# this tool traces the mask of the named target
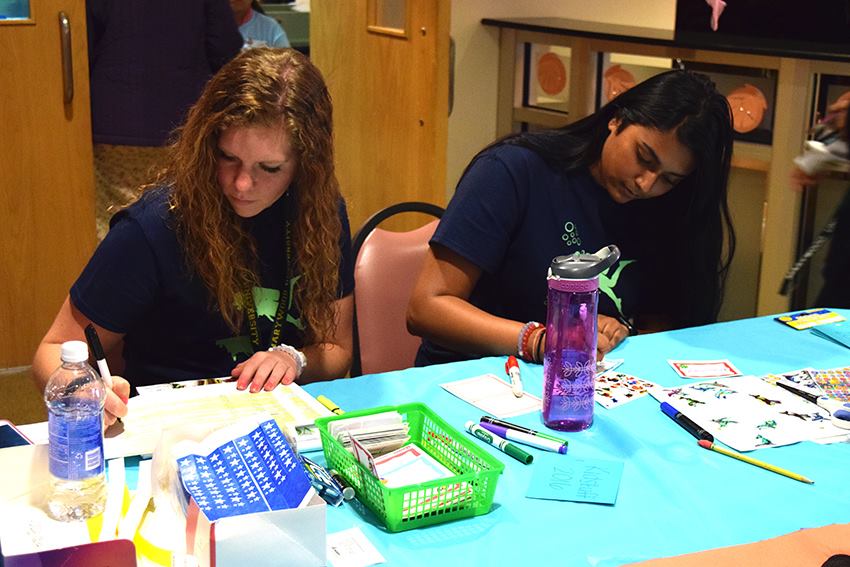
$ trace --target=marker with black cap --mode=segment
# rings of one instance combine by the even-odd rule
[[[99,337],[95,328],[91,323],[85,327],[85,333],[89,348],[96,362],[99,372],[107,387],[112,388],[112,378]]]
[[[684,429],[697,439],[709,441],[713,444],[714,440],[713,435],[701,427],[686,416],[674,408],[668,402],[662,402],[660,406],[662,412],[672,419]]]

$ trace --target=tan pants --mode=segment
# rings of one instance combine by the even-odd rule
[[[154,180],[157,170],[165,164],[166,148],[101,144],[93,144],[96,199],[96,227],[98,240],[102,240],[108,231],[111,216],[131,201],[137,194],[139,187]]]

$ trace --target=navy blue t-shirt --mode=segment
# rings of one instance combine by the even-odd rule
[[[534,151],[514,145],[501,145],[483,152],[473,163],[462,179],[430,243],[441,245],[464,257],[483,271],[471,294],[470,303],[491,314],[520,322],[546,320],[547,272],[553,257],[581,251],[592,253],[609,244],[618,244],[612,230],[613,217],[609,214],[617,205],[603,188],[597,184],[585,167],[565,174],[551,167]],[[624,254],[621,260],[600,276],[599,313],[632,319],[635,313],[639,274],[635,260]],[[419,366],[471,358],[475,355],[451,351],[424,339],[415,363]]]
[[[135,386],[228,375],[235,365],[254,353],[247,329],[235,336],[211,301],[208,290],[187,266],[183,250],[173,229],[173,218],[169,210],[167,188],[147,192],[138,202],[114,216],[110,230],[71,289],[70,296],[74,305],[93,322],[111,331],[124,334],[125,377]],[[243,220],[257,245],[261,287],[253,289],[262,346],[268,344],[286,271],[284,243],[286,209],[294,204],[289,192],[257,216]],[[349,227],[345,204],[341,200],[339,208],[342,232],[339,242],[341,254],[339,295],[347,297],[354,289]],[[289,308],[279,341],[300,348],[304,346],[304,329],[290,292]],[[289,274],[287,286],[297,285],[299,274]]]

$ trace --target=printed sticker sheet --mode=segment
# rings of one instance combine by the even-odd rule
[[[648,394],[654,388],[658,388],[657,384],[627,374],[616,372],[610,372],[595,376],[595,401],[607,409],[619,406]]]
[[[660,401],[666,402],[714,435],[715,439],[739,451],[748,451],[763,447],[786,445],[805,440],[812,440],[838,435],[842,432],[832,425],[829,412],[796,395],[755,376],[744,376],[703,381],[678,387],[659,389],[650,393]]]
[[[846,402],[850,402],[850,367],[825,370],[816,370],[811,373],[813,380],[824,394],[832,398]]]

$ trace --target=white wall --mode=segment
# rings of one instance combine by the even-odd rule
[[[450,197],[461,173],[474,154],[494,139],[496,128],[496,108],[498,53],[498,28],[481,25],[481,18],[536,17],[551,16],[615,24],[672,30],[675,22],[675,0],[454,0],[451,9],[451,34],[456,44],[454,105],[448,127],[447,176],[446,193]]]

